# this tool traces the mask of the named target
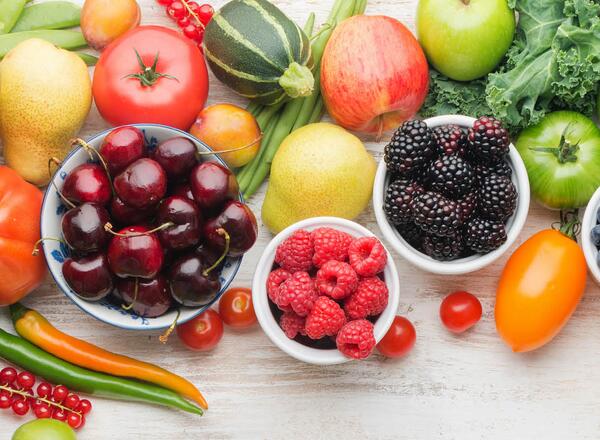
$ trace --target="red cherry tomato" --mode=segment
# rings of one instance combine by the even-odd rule
[[[177,327],[177,333],[181,341],[190,349],[200,351],[208,351],[214,348],[220,341],[223,335],[223,324],[219,315],[214,310],[209,309],[197,317]]]
[[[459,291],[448,295],[442,302],[440,308],[440,317],[444,325],[452,332],[457,333],[461,333],[467,330],[476,324],[480,319],[482,315],[482,307],[480,301],[473,295],[467,292]]]
[[[208,74],[203,56],[194,43],[174,30],[159,26],[140,26],[123,35],[108,46],[102,53],[95,69],[93,81],[93,93],[96,104],[102,116],[112,125],[128,125],[134,123],[158,123],[186,130],[190,128],[206,101],[208,92]],[[155,72],[151,69],[155,61],[158,56]],[[136,50],[139,55],[144,66],[139,63]]]
[[[377,346],[378,351],[383,355],[390,358],[396,358],[404,356],[412,350],[416,341],[416,332],[412,323],[407,319],[400,316],[396,316],[390,328],[386,334],[382,339]]]
[[[219,303],[219,313],[224,323],[232,327],[240,329],[251,327],[258,321],[253,307],[251,290],[247,288],[238,288],[230,289],[224,293]]]

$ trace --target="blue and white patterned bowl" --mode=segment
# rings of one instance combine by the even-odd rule
[[[176,311],[172,310],[159,318],[144,318],[112,304],[106,300],[98,302],[88,302],[78,297],[68,285],[62,273],[62,264],[69,255],[69,249],[63,244],[52,241],[45,241],[43,245],[44,254],[51,273],[59,288],[79,307],[84,311],[99,320],[123,329],[136,330],[153,330],[167,328],[172,324],[176,316]],[[41,219],[41,237],[62,237],[61,226],[61,218],[67,209],[61,200],[56,189],[53,185],[49,185],[43,200]],[[181,136],[186,137],[196,144],[200,150],[210,152],[210,148],[196,138],[187,133],[177,129],[162,125],[154,124],[133,124],[143,131],[150,149],[155,148],[157,144],[175,136]],[[54,176],[53,181],[57,188],[61,189],[67,175],[76,167],[91,160],[87,152],[79,146],[67,156]],[[241,264],[241,257],[226,259],[221,275],[221,290],[213,302],[217,301],[233,280]],[[211,306],[211,304],[198,308],[180,307],[181,314],[178,323],[183,323],[195,317]],[[112,129],[94,135],[88,142],[91,147],[98,149],[106,136]],[[227,166],[217,155],[205,157],[222,164]]]

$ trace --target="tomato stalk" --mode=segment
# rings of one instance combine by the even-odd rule
[[[570,162],[577,162],[577,154],[580,148],[578,140],[575,144],[570,143],[566,138],[566,135],[571,125],[572,124],[568,124],[562,132],[558,147],[531,147],[530,150],[538,152],[542,152],[549,153],[553,154],[557,159],[560,164],[564,164]]]
[[[139,53],[136,49],[134,49],[141,71],[142,72],[127,75],[122,78],[133,78],[138,79],[143,87],[151,87],[157,82],[159,78],[165,78],[172,79],[178,82],[180,81],[177,78],[171,75],[163,73],[157,72],[157,64],[159,56],[159,52],[156,53],[152,66],[146,66]]]
[[[567,237],[577,242],[577,237],[581,230],[581,223],[579,219],[579,209],[567,211],[560,211],[560,221],[554,224],[553,223],[553,228],[557,230]]]

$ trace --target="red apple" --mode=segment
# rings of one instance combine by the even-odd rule
[[[403,24],[394,18],[383,16],[356,16],[342,22],[333,33],[323,55],[321,69],[321,88],[329,113],[339,125],[353,131],[367,133],[380,133],[398,126],[404,121],[413,117],[420,108],[426,96],[428,88],[428,66],[426,58],[417,40]]]

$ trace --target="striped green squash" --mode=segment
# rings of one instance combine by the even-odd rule
[[[204,39],[204,49],[206,58],[210,67],[217,78],[240,95],[266,105],[273,105],[290,98],[296,98],[310,95],[314,89],[313,64],[310,42],[303,30],[279,9],[267,0],[232,0],[220,9],[206,27]]]

